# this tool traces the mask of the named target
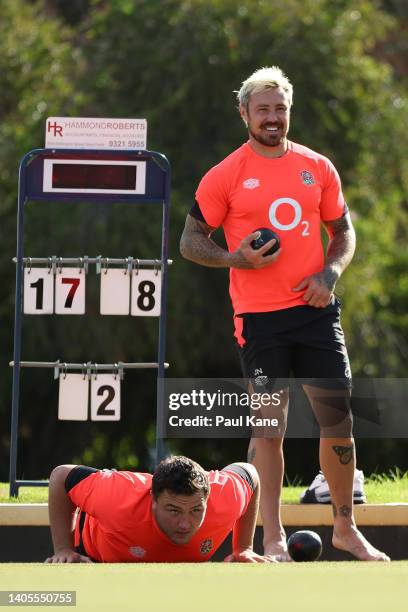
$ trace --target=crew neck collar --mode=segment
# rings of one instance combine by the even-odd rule
[[[287,140],[287,148],[285,152],[281,156],[275,157],[270,157],[263,155],[255,150],[252,146],[249,139],[245,144],[252,154],[257,157],[271,162],[276,163],[286,160],[286,159],[291,152],[293,147],[292,146],[293,143],[289,140]]]

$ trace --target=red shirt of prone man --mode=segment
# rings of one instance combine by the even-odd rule
[[[190,539],[187,527],[183,527],[170,538],[160,527],[153,511],[152,482],[152,474],[110,470],[94,471],[68,489],[69,498],[80,509],[75,526],[75,546],[83,545],[86,554],[92,559],[101,562],[197,562],[208,561],[233,528],[236,522],[245,512],[252,495],[252,490],[245,478],[234,470],[235,463],[224,470],[208,472],[210,492],[199,529]]]

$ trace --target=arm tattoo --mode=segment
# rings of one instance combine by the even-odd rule
[[[184,258],[194,261],[194,262],[209,267],[228,267],[227,260],[230,254],[211,240],[210,235],[215,229],[204,222],[200,221],[188,214],[185,226],[180,242],[180,251]]]
[[[183,257],[204,266],[220,268],[231,267],[243,269],[252,269],[254,265],[250,264],[238,248],[233,254],[216,244],[210,237],[211,234],[216,228],[209,226],[204,222],[196,219],[190,215],[188,215],[183,233],[180,242],[180,251]]]
[[[327,251],[327,255],[324,273],[325,279],[328,285],[334,287],[335,282],[346,268],[352,259],[355,249],[355,233],[351,221],[349,213],[347,213],[339,219],[325,223],[325,227],[329,234],[330,240]]]
[[[353,444],[350,446],[332,446],[334,452],[338,455],[340,463],[344,465],[345,465],[349,464],[352,460],[354,456],[354,446]]]

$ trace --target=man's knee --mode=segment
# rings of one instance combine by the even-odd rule
[[[283,444],[284,439],[283,435],[278,437],[271,438],[263,437],[253,437],[250,445],[250,449],[254,448],[255,450],[258,448],[262,450],[274,452],[272,451],[281,451]]]
[[[320,427],[321,437],[350,437],[352,434],[353,421],[351,409],[350,394],[350,389],[333,389],[314,387],[308,385],[304,385],[304,389],[309,399],[316,419]]]
[[[343,416],[343,418],[337,419],[332,423],[329,422],[325,424],[320,424],[320,433],[321,437],[336,438],[351,438],[353,434],[352,435],[353,425],[353,419],[352,415],[350,411]]]

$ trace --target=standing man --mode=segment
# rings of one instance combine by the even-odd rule
[[[334,517],[333,546],[351,552],[357,559],[387,561],[388,557],[373,547],[357,529],[353,514],[353,485],[355,454],[350,407],[351,373],[340,318],[340,305],[334,294],[335,283],[352,259],[355,248],[355,235],[336,169],[328,159],[306,147],[287,140],[293,92],[292,84],[277,66],[258,70],[245,80],[237,93],[240,114],[248,130],[249,140],[208,172],[201,181],[196,194],[196,202],[187,217],[180,247],[183,256],[201,265],[230,268],[230,293],[234,309],[235,336],[240,347],[244,375],[256,383],[268,381],[270,390],[277,378],[288,378],[291,372],[298,378],[313,379],[303,386],[320,426],[320,463],[330,488]],[[280,497],[284,471],[284,461],[282,449],[284,426],[282,409],[281,436],[273,439],[253,435],[249,449],[249,459],[258,469],[262,486],[260,507],[264,526],[264,552],[281,560],[288,560],[285,534],[280,517]],[[250,245],[259,235],[255,230],[262,227],[270,228],[279,236],[281,248],[273,254],[265,254],[276,242],[272,240],[256,251]],[[210,237],[218,226],[223,227],[229,250],[222,249]],[[329,236],[326,258],[323,251],[320,232],[322,222]],[[281,391],[282,405],[288,402],[287,389]]]
[[[258,555],[252,550],[259,500],[259,479],[255,467],[246,463],[234,463],[221,470],[207,472],[193,460],[182,456],[174,456],[161,461],[153,474],[111,470],[98,470],[87,466],[61,465],[52,470],[49,485],[49,511],[54,553],[46,563],[135,562],[208,562],[232,529],[232,553],[224,560],[247,563],[268,563],[276,560]]]

